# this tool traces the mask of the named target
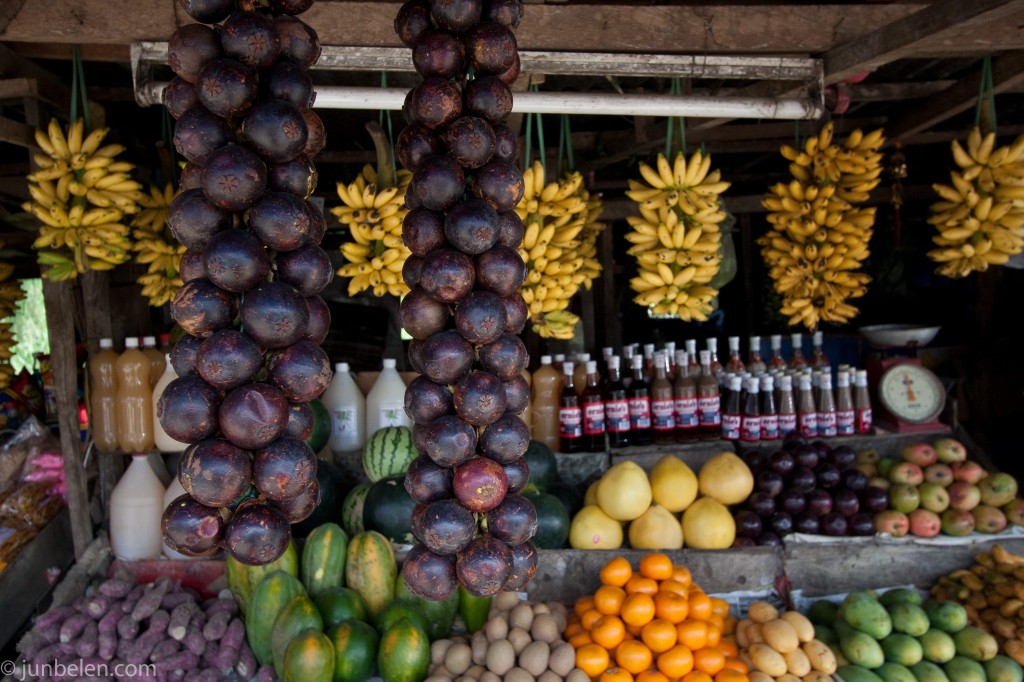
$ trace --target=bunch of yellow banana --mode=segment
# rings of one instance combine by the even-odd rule
[[[791,182],[775,184],[761,204],[769,211],[767,218],[772,228],[757,240],[776,291],[782,296],[781,310],[792,326],[802,324],[813,331],[820,322],[845,323],[858,314],[858,309],[846,301],[865,295],[870,276],[858,271],[869,254],[868,246],[873,232],[875,209],[855,206],[868,199],[870,191],[880,183],[882,154],[878,151],[886,139],[881,128],[865,135],[861,130],[854,130],[841,145],[833,144],[834,125],[827,123],[818,135],[810,137],[802,150],[783,145],[780,153],[790,161]]]
[[[10,278],[14,270],[14,266],[5,262],[0,262],[0,390],[8,387],[13,379],[14,375],[10,362],[12,355],[12,346],[16,344],[16,338],[7,319],[15,313],[18,301],[22,299],[24,294],[19,282]],[[0,241],[0,250],[5,244]]]
[[[708,285],[719,271],[721,262],[721,222],[727,218],[719,197],[731,184],[722,180],[718,170],[711,171],[711,156],[698,151],[688,159],[680,151],[671,164],[663,154],[658,155],[656,168],[641,162],[639,169],[647,185],[631,179],[627,196],[637,203],[641,215],[626,217],[633,230],[625,238],[633,245],[627,252],[636,258],[639,274],[629,282],[637,294],[634,301],[656,315],[675,316],[687,321],[704,321],[712,310],[712,301],[718,294],[716,289]]]
[[[337,271],[340,276],[350,278],[347,295],[352,296],[370,288],[374,296],[381,297],[387,294],[400,297],[409,291],[402,277],[403,266],[410,253],[402,238],[402,224],[407,211],[403,198],[413,174],[402,169],[397,172],[397,186],[377,187],[377,173],[372,165],[367,164],[351,184],[338,183],[337,191],[343,205],[332,208],[331,212],[348,228],[354,241],[342,243],[340,250],[348,262]]]
[[[142,295],[148,298],[150,306],[159,307],[168,302],[183,284],[180,274],[180,261],[187,248],[175,240],[167,226],[167,216],[168,208],[176,193],[172,183],[167,183],[163,189],[151,185],[150,192],[139,202],[142,209],[131,220],[133,242],[132,250],[136,252],[135,263],[148,265],[147,272],[136,280],[142,287]]]
[[[953,158],[960,170],[951,172],[951,185],[934,184],[934,189],[942,200],[932,205],[929,221],[940,233],[931,239],[939,248],[929,251],[928,256],[939,264],[936,273],[953,278],[965,277],[973,271],[986,271],[990,265],[1002,265],[1024,248],[1024,134],[1012,144],[995,149],[995,134],[991,132],[984,136],[976,126],[968,136],[966,150],[956,139],[952,143]]]
[[[51,266],[44,275],[51,280],[69,279],[89,270],[108,270],[130,259],[131,243],[128,226],[122,223],[124,216],[138,211],[138,204],[145,196],[139,183],[131,178],[132,164],[115,159],[125,148],[120,145],[100,146],[109,129],[98,129],[85,136],[83,120],[79,119],[70,125],[66,138],[59,123],[54,118],[45,130],[35,130],[35,140],[44,153],[33,156],[38,169],[27,176],[32,200],[23,204],[23,209],[33,214],[41,223],[39,236],[32,246],[39,251],[38,262]]]
[[[583,185],[583,175],[575,171],[551,183],[545,183],[545,167],[539,160],[524,172],[524,196],[515,210],[524,223],[524,240],[518,251],[526,266],[526,279],[520,291],[529,308],[531,328],[544,338],[572,339],[579,318],[567,310],[570,300],[582,286],[589,289],[601,270],[596,254],[596,240],[606,225],[597,220],[604,208],[600,196],[590,194]]]

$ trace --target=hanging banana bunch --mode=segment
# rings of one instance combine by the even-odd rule
[[[180,261],[187,248],[174,239],[167,225],[167,214],[168,208],[176,193],[172,183],[167,183],[163,189],[151,185],[149,193],[140,198],[141,210],[132,219],[130,224],[134,241],[131,249],[136,252],[135,263],[147,265],[147,272],[136,280],[142,287],[142,295],[148,298],[150,306],[159,307],[167,303],[183,284],[180,274]]]
[[[867,257],[875,219],[875,209],[856,206],[869,198],[871,190],[879,184],[883,168],[880,148],[886,139],[881,128],[865,135],[861,130],[854,130],[841,145],[833,144],[834,125],[828,122],[818,135],[809,137],[802,150],[783,145],[780,152],[790,163],[789,169],[794,179],[788,183],[776,183],[762,202],[772,228],[757,240],[776,292],[782,296],[781,310],[792,327],[801,324],[814,331],[820,322],[845,323],[858,314],[858,309],[846,301],[865,295],[870,277],[859,270]]]
[[[116,159],[125,149],[119,144],[100,146],[110,129],[97,129],[86,135],[82,118],[72,123],[66,136],[57,120],[53,119],[46,130],[35,130],[35,140],[44,153],[33,156],[38,169],[27,176],[32,200],[23,204],[23,209],[31,213],[41,222],[40,233],[33,246],[38,252],[38,263],[51,266],[44,275],[54,281],[71,279],[90,270],[109,270],[129,259],[131,249],[130,228],[124,222],[125,216],[137,212],[139,201],[145,197],[140,184],[131,178],[132,164]]]
[[[631,279],[630,285],[637,294],[634,301],[657,315],[677,316],[686,321],[704,321],[712,310],[712,302],[719,292],[709,284],[719,271],[721,262],[721,224],[727,217],[719,197],[731,184],[722,180],[718,170],[711,171],[711,156],[697,151],[688,160],[680,151],[671,164],[663,153],[658,155],[656,169],[642,162],[639,170],[646,184],[630,179],[627,194],[638,206],[641,216],[629,216],[627,220],[633,229],[625,238],[634,245],[626,252],[637,258],[638,276]]]
[[[589,290],[602,268],[597,260],[596,240],[606,225],[598,220],[604,207],[599,195],[591,195],[583,185],[583,176],[576,170],[551,183],[545,183],[545,166],[538,160],[524,172],[525,193],[515,211],[524,224],[524,239],[519,251],[526,265],[526,279],[520,292],[529,307],[531,327],[543,338],[572,339],[580,318],[567,310],[571,298],[583,287]]]
[[[22,299],[24,294],[19,281],[10,279],[15,267],[7,262],[0,262],[0,390],[7,388],[15,377],[10,361],[13,354],[12,347],[17,343],[10,322],[5,321],[15,313],[18,301]],[[4,243],[0,240],[0,250],[4,248]]]
[[[952,278],[962,278],[974,271],[984,272],[991,265],[1002,265],[1024,248],[1024,134],[1012,144],[995,149],[995,132],[983,136],[976,126],[968,135],[966,149],[955,139],[952,143],[953,158],[959,169],[950,173],[952,185],[932,185],[941,200],[931,206],[931,216],[928,222],[936,227],[939,233],[931,238],[938,248],[928,252],[929,258],[939,264],[936,273]]]

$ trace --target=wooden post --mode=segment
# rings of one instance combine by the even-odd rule
[[[86,474],[83,466],[77,406],[77,374],[75,344],[75,331],[72,318],[73,300],[71,285],[67,282],[51,282],[43,277],[43,290],[47,321],[61,447],[67,490],[67,499],[71,520],[72,538],[76,557],[80,557],[93,539],[88,500]]]

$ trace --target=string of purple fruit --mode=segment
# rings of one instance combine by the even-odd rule
[[[290,525],[310,516],[319,501],[316,454],[305,444],[314,423],[308,402],[322,393],[332,377],[328,358],[319,346],[331,325],[328,309],[318,294],[334,275],[328,254],[318,246],[326,227],[322,213],[307,199],[316,187],[317,173],[311,160],[325,144],[323,124],[311,108],[315,95],[307,70],[319,59],[320,47],[316,31],[295,16],[312,6],[312,0],[178,0],[196,23],[181,26],[169,40],[168,62],[176,76],[164,92],[164,103],[176,121],[173,144],[187,162],[181,175],[180,192],[169,207],[168,222],[175,237],[187,248],[180,271],[184,284],[171,302],[171,316],[186,332],[174,347],[170,360],[179,377],[168,386],[158,402],[157,415],[169,436],[190,445],[181,457],[178,476],[186,492],[168,507],[161,522],[165,543],[185,555],[202,556],[224,548],[240,562],[251,565],[266,564],[283,554],[290,540]]]
[[[394,23],[401,40],[413,50],[413,63],[424,80],[409,92],[403,111],[408,124],[396,142],[398,160],[414,174],[405,200],[410,210],[403,223],[403,239],[411,252],[402,274],[411,290],[400,305],[401,324],[413,338],[409,348],[410,363],[421,375],[408,386],[404,404],[414,423],[413,440],[421,455],[410,464],[404,484],[416,504],[411,525],[419,543],[409,552],[403,571],[409,590],[426,599],[443,600],[461,584],[471,595],[490,596],[501,590],[522,590],[537,570],[537,551],[531,540],[538,526],[535,507],[519,493],[527,483],[528,468],[523,457],[529,444],[529,430],[518,416],[526,408],[530,389],[521,374],[529,362],[525,346],[518,336],[527,322],[527,306],[519,293],[526,267],[517,251],[525,230],[514,210],[524,193],[523,176],[517,165],[517,138],[505,123],[513,105],[510,85],[519,74],[519,56],[513,30],[520,22],[521,0],[411,0],[402,6]]]

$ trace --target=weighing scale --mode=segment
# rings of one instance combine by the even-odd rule
[[[860,331],[867,341],[882,352],[869,356],[867,363],[868,380],[871,391],[875,426],[896,433],[919,433],[952,430],[937,419],[945,406],[946,393],[943,385],[935,374],[923,366],[916,354],[916,349],[932,341],[940,328],[893,324],[862,327]]]

